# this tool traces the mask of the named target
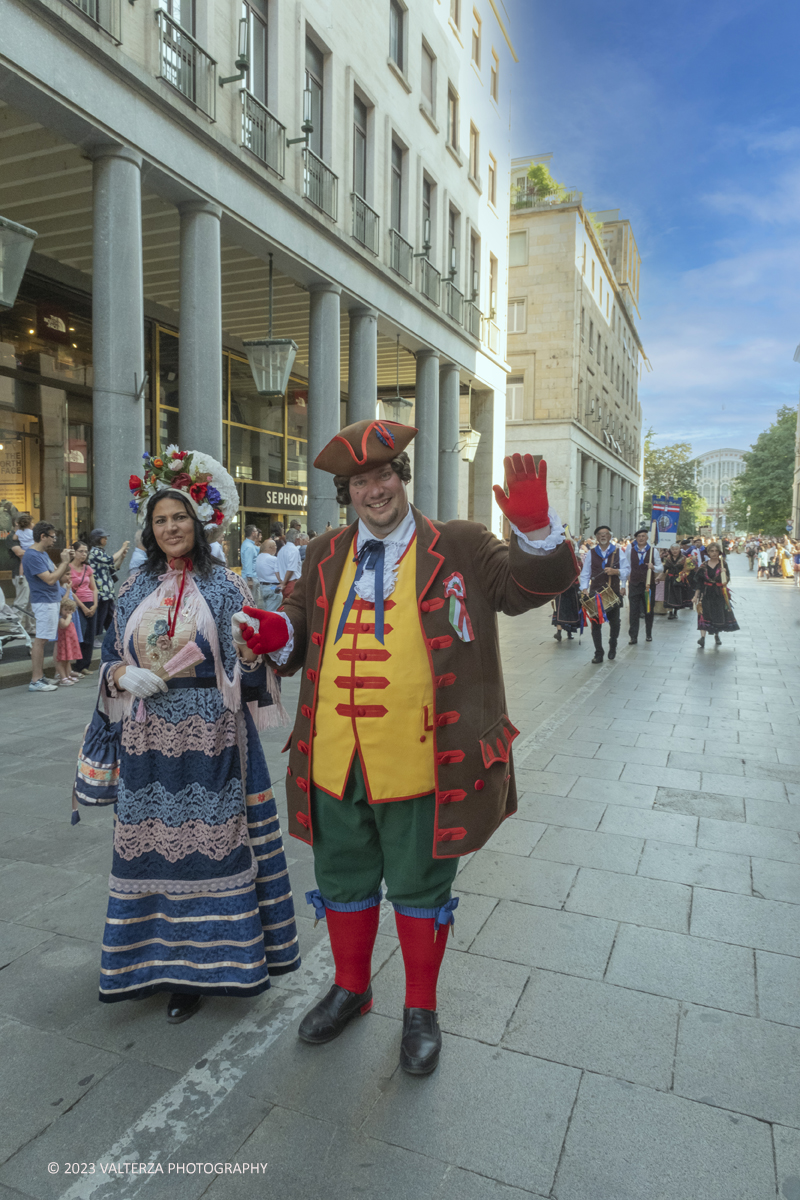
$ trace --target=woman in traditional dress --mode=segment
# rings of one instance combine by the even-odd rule
[[[235,485],[220,463],[196,452],[182,455],[173,446],[161,459],[146,459],[145,481],[131,476],[132,507],[142,509],[146,562],[121,588],[114,623],[103,646],[100,688],[111,721],[121,720],[121,742],[110,894],[101,961],[100,1001],[111,1002],[168,992],[167,1021],[177,1024],[194,1014],[204,995],[253,996],[270,987],[270,977],[298,969],[299,959],[292,898],[276,808],[257,728],[285,721],[274,674],[248,649],[239,628],[249,620],[240,609],[253,601],[241,578],[211,558],[203,522],[229,520],[238,506]],[[179,651],[185,665],[173,678],[170,661]]]
[[[674,542],[662,558],[662,570],[664,577],[664,604],[668,612],[668,620],[677,619],[678,612],[682,609],[692,609],[692,590],[686,578],[688,564],[678,544]]]
[[[694,572],[695,602],[698,607],[698,628],[701,634],[697,645],[704,650],[706,633],[710,632],[714,633],[715,645],[721,645],[720,633],[737,631],[739,627],[734,616],[728,588],[729,576],[725,560],[721,558],[719,544],[713,542],[707,547],[708,557]]]
[[[581,615],[580,590],[577,582],[558,596],[552,601],[553,611],[551,622],[556,629],[554,636],[555,640],[561,642],[563,630],[567,633],[568,640],[572,640],[574,633],[580,633],[581,628],[580,619]]]

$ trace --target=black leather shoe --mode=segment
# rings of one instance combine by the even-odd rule
[[[558,641],[559,643],[562,639],[562,634],[561,630],[557,630],[555,634],[554,635],[554,639]]]
[[[403,1008],[403,1032],[400,1051],[400,1066],[405,1072],[416,1075],[425,1075],[434,1071],[438,1064],[442,1041],[436,1011],[419,1008]]]
[[[652,636],[646,636],[646,642],[652,642],[653,639]]]
[[[617,650],[616,643],[611,643],[609,650],[608,655],[609,660],[613,660],[616,658],[616,654]]]
[[[601,650],[595,653],[595,654],[592,660],[591,660],[593,664],[599,664],[603,662],[604,658],[604,654]]]
[[[202,998],[199,994],[190,994],[176,993],[169,996],[167,1004],[167,1021],[174,1024],[181,1023],[187,1020],[196,1013],[200,1006]]]
[[[373,998],[371,984],[363,994],[355,994],[338,985],[334,984],[326,995],[303,1019],[299,1027],[298,1034],[301,1040],[311,1044],[323,1044],[336,1038],[354,1016],[366,1014],[373,1006]]]
[[[631,638],[629,642],[629,645],[636,645],[638,640],[638,639]]]

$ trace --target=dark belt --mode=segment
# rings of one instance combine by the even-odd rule
[[[169,690],[185,689],[200,689],[217,688],[217,683],[216,678],[212,677],[197,677],[195,678],[183,677],[167,679],[166,683]]]

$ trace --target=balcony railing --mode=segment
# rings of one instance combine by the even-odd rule
[[[442,306],[447,315],[461,325],[463,322],[463,316],[464,300],[463,295],[451,280],[445,280],[443,286],[443,297]]]
[[[498,326],[493,319],[483,317],[482,339],[490,351],[496,354],[499,353],[500,337],[500,331]]]
[[[413,277],[413,247],[394,229],[390,229],[389,233],[390,255],[390,265],[392,269],[410,283]]]
[[[261,102],[246,89],[242,88],[240,92],[242,111],[242,145],[258,158],[281,178],[285,176],[285,137],[286,129]]]
[[[562,194],[540,195],[534,190],[529,190],[524,187],[512,189],[511,202],[512,211],[548,208],[557,205],[577,202],[582,199],[582,192],[575,190],[566,191]]]
[[[379,230],[380,220],[379,216],[358,193],[352,193],[352,237],[377,256],[379,252]]]
[[[208,116],[212,121],[216,119],[216,61],[207,54],[195,39],[163,10],[159,8],[156,13],[159,29],[159,45],[160,77],[182,94],[189,102]]]
[[[467,331],[476,339],[480,339],[481,333],[482,314],[477,305],[473,301],[468,301],[465,306],[464,319],[464,324]]]
[[[437,306],[440,304],[441,277],[440,273],[430,262],[427,258],[420,258],[420,267],[419,291]]]
[[[119,44],[121,40],[121,0],[67,0],[71,5],[79,10],[96,25],[108,33]]]
[[[338,177],[310,148],[303,148],[303,168],[304,174],[303,185],[305,198],[311,203],[336,221],[338,212]]]

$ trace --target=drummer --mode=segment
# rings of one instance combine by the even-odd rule
[[[610,634],[608,660],[615,660],[620,628],[620,614],[630,568],[629,558],[612,539],[611,529],[606,524],[596,527],[594,533],[597,543],[585,557],[579,580],[580,590],[592,598],[610,586],[619,603],[603,607],[591,619],[591,630],[595,653],[591,663],[600,664],[604,659],[602,636],[603,624],[608,623]]]

